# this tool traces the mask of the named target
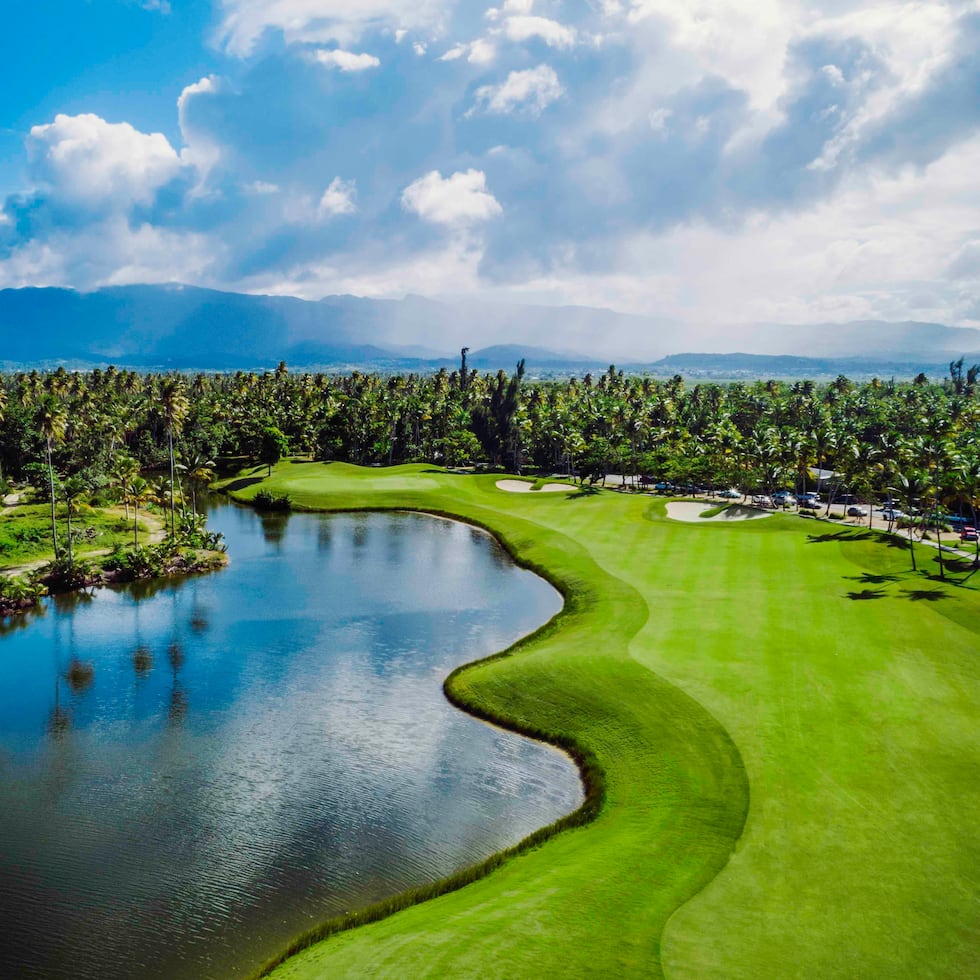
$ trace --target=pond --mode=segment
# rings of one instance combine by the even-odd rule
[[[578,773],[566,755],[477,721],[449,705],[440,684],[454,666],[491,654],[541,625],[560,609],[562,599],[548,583],[515,565],[489,535],[460,523],[417,514],[265,515],[220,502],[212,505],[209,524],[226,535],[232,564],[213,575],[50,600],[38,615],[5,623],[0,639],[0,977],[221,978],[249,973],[301,931],[323,919],[470,865],[577,807],[583,797]]]

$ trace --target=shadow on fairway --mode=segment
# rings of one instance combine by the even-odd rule
[[[833,532],[828,532],[820,535],[808,534],[807,539],[809,543],[823,543],[833,541],[855,541],[870,540],[875,537],[874,532],[864,531],[858,531],[850,529],[843,529]]]
[[[846,597],[853,601],[862,601],[886,598],[888,594],[884,589],[866,589],[859,592],[853,591],[846,593]]]
[[[903,596],[911,601],[922,601],[935,602],[952,598],[949,594],[941,590],[916,589],[914,590],[902,590]]]
[[[845,580],[855,581],[867,585],[883,585],[889,583],[900,581],[899,575],[885,574],[878,574],[870,572],[864,572],[857,576],[845,576]]]
[[[233,481],[221,489],[226,493],[233,493],[263,481],[263,477],[247,477]]]

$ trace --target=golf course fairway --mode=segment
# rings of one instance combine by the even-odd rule
[[[345,464],[292,462],[233,481],[228,489],[245,501],[260,489],[288,494],[295,508],[324,510],[409,508],[454,515],[491,529],[519,560],[549,577],[566,595],[565,611],[508,655],[462,669],[448,683],[451,698],[480,714],[574,742],[604,772],[604,795],[597,817],[514,856],[474,883],[313,945],[277,966],[271,976],[282,978],[475,978],[666,977],[677,978],[980,977],[980,834],[980,728],[977,724],[980,629],[980,576],[953,569],[945,582],[913,572],[903,543],[869,531],[781,514],[764,521],[695,524],[670,521],[661,499],[613,492],[515,493],[497,489],[494,475],[460,475],[424,465],[364,469]],[[935,551],[922,546],[918,564],[935,574]]]

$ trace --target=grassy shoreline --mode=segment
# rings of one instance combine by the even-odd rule
[[[566,737],[592,752],[606,779],[604,804],[593,820],[510,857],[486,878],[309,948],[278,967],[275,977],[373,976],[780,976],[807,975],[967,976],[977,932],[968,895],[980,861],[969,815],[978,795],[961,774],[977,763],[975,647],[980,626],[979,594],[968,581],[941,584],[906,572],[907,554],[857,529],[813,534],[815,524],[785,515],[739,525],[678,525],[664,518],[662,502],[619,494],[505,494],[487,477],[461,477],[421,465],[364,471],[342,464],[284,464],[265,482],[235,488],[243,500],[261,486],[290,496],[297,509],[415,509],[460,518],[486,527],[525,565],[544,574],[571,598],[556,621],[508,653],[455,671],[448,694],[467,709],[516,728]],[[917,845],[896,851],[892,842],[911,836]]]

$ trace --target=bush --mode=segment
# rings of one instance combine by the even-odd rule
[[[71,591],[90,585],[98,581],[99,576],[93,564],[87,561],[78,559],[70,563],[66,557],[60,557],[42,568],[39,574],[41,579],[52,593]]]
[[[281,495],[275,495],[265,490],[259,490],[251,501],[257,509],[269,511],[278,511],[287,512],[291,510],[292,506],[289,496],[285,494]]]

